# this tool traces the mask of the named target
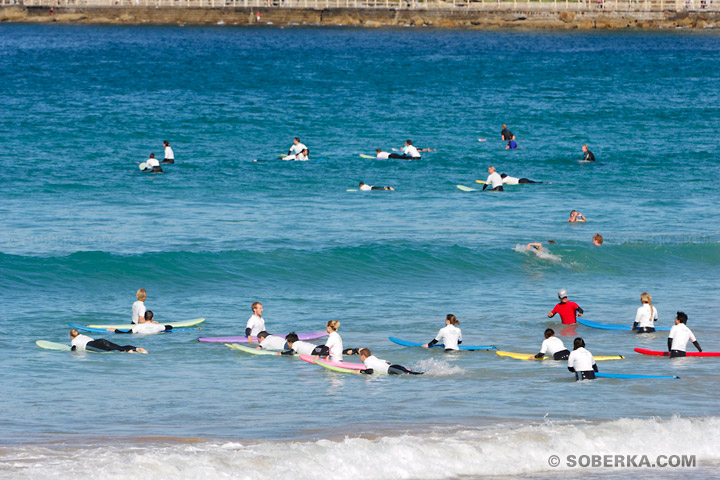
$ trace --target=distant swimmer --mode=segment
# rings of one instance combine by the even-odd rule
[[[546,356],[555,360],[565,360],[569,358],[570,353],[559,338],[555,337],[555,333],[553,329],[547,328],[544,333],[545,340],[543,342],[541,346],[540,352],[535,355],[535,358],[539,359]]]
[[[650,333],[655,332],[655,323],[658,319],[658,313],[656,308],[652,304],[652,297],[647,292],[643,292],[640,296],[642,306],[637,309],[635,320],[632,328],[638,333]]]
[[[257,349],[276,350],[280,351],[285,350],[289,347],[288,346],[284,337],[276,335],[270,335],[267,331],[262,331],[257,334],[258,345]]]
[[[300,142],[300,138],[298,137],[294,137],[293,141],[293,145],[290,147],[287,155],[290,156],[292,155],[294,157],[298,154],[307,149],[305,145]]]
[[[462,334],[461,330],[458,326],[460,323],[454,315],[448,314],[446,317],[446,326],[441,329],[433,340],[426,344],[422,345],[425,348],[429,348],[438,343],[443,343],[445,347],[445,351],[459,351],[459,345],[462,344]]]
[[[600,246],[602,245],[604,241],[603,236],[599,234],[595,234],[593,237],[592,241],[594,246]]]
[[[173,150],[170,145],[169,141],[165,140],[164,142],[163,140],[164,152],[164,158],[161,163],[166,164],[173,164],[175,163]]]
[[[572,223],[582,222],[586,222],[587,220],[585,216],[580,212],[575,210],[570,211],[570,216],[567,222]]]
[[[105,339],[94,339],[88,336],[80,334],[77,329],[73,329],[70,331],[71,343],[71,351],[83,351],[89,349],[103,351],[118,351],[130,353],[149,353],[143,348],[129,345],[123,346],[118,345]]]
[[[145,335],[154,334],[166,331],[170,331],[173,327],[170,325],[162,325],[152,319],[154,319],[154,315],[152,311],[148,310],[144,313],[145,322],[143,323],[132,325],[131,329],[128,330],[124,329],[109,329],[107,330],[117,334],[138,334]]]
[[[390,186],[379,187],[366,184],[364,182],[360,182],[359,185],[359,190],[363,191],[380,190],[394,190],[394,188]]]
[[[285,338],[285,341],[287,348],[279,354],[284,355],[303,355],[329,356],[329,349],[324,345],[318,346],[311,343],[299,340],[297,334],[294,332],[290,332]]]
[[[489,186],[491,186],[491,191],[504,191],[503,186],[503,182],[501,177],[496,171],[494,166],[489,166],[488,169],[489,176],[488,176],[485,184],[482,189],[483,191]]]
[[[263,310],[263,305],[259,302],[254,302],[251,306],[253,313],[246,323],[245,335],[248,339],[248,343],[252,343],[254,341],[252,337],[256,337],[261,332],[265,331],[265,322],[262,316]]]
[[[536,253],[539,252],[543,251],[543,246],[541,242],[531,242],[533,243],[528,243],[526,246],[526,250],[530,250]],[[550,240],[546,243],[550,244],[554,244],[557,242]]]
[[[583,157],[583,161],[588,162],[594,162],[595,160],[594,154],[588,149],[587,145],[582,145]]]
[[[675,324],[671,329],[668,338],[668,349],[670,358],[682,357],[686,357],[686,348],[688,341],[692,342],[699,352],[703,352],[700,346],[692,332],[686,325],[688,318],[684,312],[677,312]]]
[[[566,289],[561,289],[558,293],[559,303],[557,303],[553,310],[549,312],[547,316],[551,318],[555,316],[555,314],[559,314],[563,324],[575,324],[578,316],[582,316],[584,312],[582,308],[574,302],[568,301],[568,295]]]
[[[360,348],[359,353],[360,359],[366,368],[361,370],[360,373],[365,374],[373,374],[375,373],[392,375],[409,374],[418,375],[423,373],[421,372],[415,372],[401,365],[392,364],[373,355],[369,349],[365,348]]]
[[[502,127],[501,136],[501,140],[506,141],[515,140],[515,137],[513,133],[507,128],[507,124],[503,124]]]
[[[592,354],[585,347],[585,343],[583,339],[579,337],[574,339],[574,349],[568,358],[568,370],[576,374],[576,380],[592,379],[596,378],[595,374],[598,370],[596,363]]]
[[[328,350],[328,354],[331,360],[337,362],[342,361],[343,355],[343,345],[341,337],[337,331],[340,325],[340,322],[335,320],[327,321],[326,330],[328,334],[328,338],[326,341],[325,346]]]
[[[159,162],[155,157],[154,153],[151,153],[148,159],[145,163],[146,167],[144,171],[149,171],[152,173],[159,173],[163,172]]]
[[[503,184],[507,185],[530,184],[535,184],[542,183],[544,182],[533,181],[526,178],[522,178],[512,177],[504,173],[500,174]]]
[[[518,149],[517,144],[514,139],[509,141],[505,148],[506,150],[509,149]]]

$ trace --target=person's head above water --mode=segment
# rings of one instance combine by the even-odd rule
[[[585,347],[585,343],[583,339],[580,337],[578,337],[574,339],[574,344],[573,342],[574,348],[574,350],[577,350],[579,348],[583,348]]]
[[[79,331],[76,329],[71,329],[69,333],[70,337],[73,338],[77,337],[79,335]]]
[[[456,316],[452,314],[447,314],[446,317],[446,324],[449,325],[458,325],[460,324],[459,320],[457,320]]]
[[[601,246],[603,244],[604,240],[601,234],[595,234],[593,237],[592,242],[593,240],[593,245],[597,246]]]
[[[688,319],[687,315],[683,312],[678,311],[676,315],[676,321],[685,325]]]
[[[507,128],[507,124],[502,124],[502,128],[505,129]]]
[[[376,153],[381,153],[382,151],[382,149],[378,148],[376,149]]]
[[[567,300],[568,296],[567,291],[566,289],[560,289],[558,292],[558,298],[561,300]]]
[[[358,352],[358,354],[360,358],[361,361],[365,361],[364,360],[372,355],[371,351],[367,348],[361,348]]]
[[[492,173],[496,171],[495,167],[493,166],[489,166],[488,169],[488,173],[492,174]]]
[[[296,145],[300,143],[300,138],[298,137],[294,137],[293,142]]]
[[[153,153],[152,152],[149,156],[149,158],[155,158],[155,154]]]
[[[406,146],[410,146],[412,145],[412,141],[409,139],[407,140],[406,140],[405,144]]]
[[[361,187],[366,184],[363,182],[359,182],[359,187]]]
[[[553,329],[549,328],[545,330],[544,335],[546,339],[551,337],[555,335],[555,333]]]
[[[170,142],[166,140],[164,141],[163,142],[163,146],[168,147],[166,146],[170,146]]]
[[[310,155],[309,154],[309,150],[306,148],[304,149],[303,149],[301,153],[305,155],[306,156]]]
[[[146,322],[152,321],[154,317],[154,313],[150,310],[147,310],[144,315],[144,318]]]
[[[588,149],[587,145],[582,145],[582,147],[581,147],[583,152],[589,151],[588,150]]]
[[[340,321],[335,320],[331,320],[327,322],[326,329],[328,333],[337,331],[340,325]]]
[[[299,339],[298,335],[294,332],[290,332],[285,338],[286,342],[289,346],[293,346],[291,345],[299,340]]]

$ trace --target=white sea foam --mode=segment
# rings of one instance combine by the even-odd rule
[[[413,365],[413,370],[422,371],[425,375],[434,376],[445,376],[458,375],[463,373],[466,371],[457,365],[452,365],[445,360],[432,358],[428,358],[417,362]]]
[[[558,255],[553,254],[546,249],[548,248],[543,248],[543,250],[539,250],[533,249],[528,250],[525,245],[518,244],[514,247],[514,251],[528,255],[532,253],[538,258],[555,262],[561,262],[562,258]]]
[[[682,478],[706,478],[720,465],[720,416],[688,419],[675,417],[670,419],[623,419],[599,423],[548,422],[534,425],[498,426],[462,430],[436,429],[420,434],[296,442],[211,442],[151,445],[147,444],[96,445],[88,447],[48,446],[17,446],[0,448],[0,478],[49,480],[59,478],[115,480],[131,478],[156,479],[307,479],[323,477],[382,479],[434,479],[473,478],[488,475],[576,474],[585,476],[594,470],[588,468],[570,469],[563,462],[556,469],[548,466],[548,458],[554,454],[565,460],[567,455],[647,455],[653,459],[659,455],[696,455],[698,468],[637,468],[632,471],[613,469],[614,474],[651,478],[661,475],[682,474]]]

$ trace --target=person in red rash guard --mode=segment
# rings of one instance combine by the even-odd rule
[[[548,313],[548,317],[551,318],[556,314],[560,314],[561,319],[563,324],[572,324],[576,323],[576,317],[583,315],[583,309],[574,302],[568,301],[566,289],[561,289],[558,293],[558,298],[560,299],[560,303],[556,304],[553,310]]]

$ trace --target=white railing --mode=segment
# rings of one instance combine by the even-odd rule
[[[128,7],[229,8],[239,7],[270,8],[296,8],[320,10],[331,8],[384,9],[411,9],[470,11],[495,11],[499,10],[525,12],[542,11],[553,12],[562,11],[607,12],[661,12],[665,11],[688,12],[720,12],[720,0],[538,0],[534,1],[498,0],[432,0],[428,1],[408,0],[0,0],[0,6],[84,7]]]

